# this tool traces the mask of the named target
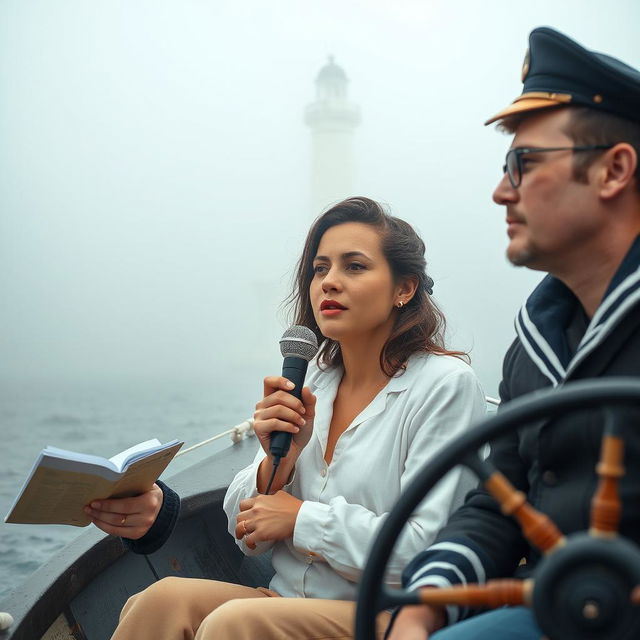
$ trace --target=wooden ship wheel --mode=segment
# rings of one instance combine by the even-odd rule
[[[614,408],[640,408],[640,380],[632,378],[611,378],[570,383],[559,389],[539,391],[511,402],[494,416],[485,420],[446,447],[438,458],[427,466],[407,489],[383,525],[372,547],[360,584],[356,615],[356,640],[374,640],[375,616],[381,610],[407,604],[456,605],[490,609],[508,605],[530,607],[545,636],[550,640],[630,640],[640,638],[640,547],[618,534],[618,529],[622,508],[618,485],[624,470],[624,428],[640,428],[638,424],[624,424]],[[385,568],[403,526],[418,504],[444,474],[458,464],[465,465],[475,473],[500,505],[503,512],[517,520],[524,535],[543,555],[530,579],[496,579],[477,585],[462,585],[445,588],[425,588],[408,591],[383,586]],[[477,453],[482,444],[530,422],[584,409],[604,411],[604,427],[600,459],[596,467],[598,486],[591,500],[590,530],[565,536],[548,517],[531,506],[522,492],[516,490],[505,477]]]

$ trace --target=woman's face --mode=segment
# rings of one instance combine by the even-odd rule
[[[388,262],[382,251],[381,238],[377,229],[369,225],[356,222],[347,222],[329,228],[321,238],[313,264],[314,273],[310,286],[310,298],[315,318],[322,335],[340,342],[350,339],[373,339],[377,337],[384,342],[390,334],[394,320],[394,306],[400,298],[401,287],[396,285]]]

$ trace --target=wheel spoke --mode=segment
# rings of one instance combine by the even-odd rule
[[[556,548],[564,544],[565,538],[557,527],[547,515],[537,510],[528,503],[524,493],[515,489],[508,479],[489,462],[474,454],[466,457],[464,463],[478,475],[487,490],[499,503],[504,514],[513,516],[519,523],[523,533],[530,543],[546,554],[551,552]]]
[[[438,606],[452,605],[487,608],[495,608],[503,606],[510,606],[529,605],[533,588],[533,580],[501,579],[497,580],[491,580],[482,585],[476,584],[437,588],[426,587],[419,590],[420,603]]]
[[[622,510],[622,506],[619,494],[619,479],[625,474],[624,461],[624,442],[616,427],[613,414],[608,412],[606,429],[603,436],[600,460],[596,467],[596,471],[599,477],[599,483],[592,500],[590,534],[599,537],[608,537],[617,535]]]

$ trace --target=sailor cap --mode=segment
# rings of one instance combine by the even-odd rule
[[[578,105],[615,114],[640,123],[640,72],[617,59],[605,54],[590,51],[563,34],[549,27],[541,27],[533,30],[529,37],[529,48],[525,56],[522,71],[523,92],[513,103],[486,121],[487,124],[515,115],[537,110],[561,106]]]

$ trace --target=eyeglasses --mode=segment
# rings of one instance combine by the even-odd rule
[[[613,144],[607,145],[590,145],[567,147],[526,147],[512,148],[507,152],[503,169],[503,173],[507,173],[510,183],[514,189],[519,187],[522,181],[523,167],[522,160],[522,156],[529,153],[561,151],[565,151],[569,150],[573,152],[604,150],[612,148]]]

